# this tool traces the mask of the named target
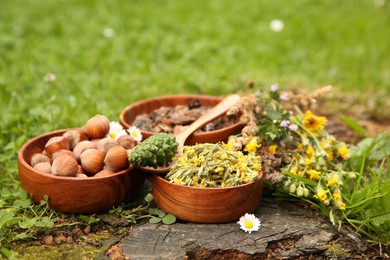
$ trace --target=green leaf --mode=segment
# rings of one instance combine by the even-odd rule
[[[1,210],[0,213],[0,229],[6,224],[12,220],[14,216],[14,213],[10,211]]]
[[[176,217],[174,215],[170,214],[166,214],[162,219],[162,222],[167,225],[168,225],[172,224],[176,222]]]
[[[162,218],[167,214],[165,212],[160,209],[158,209],[157,212],[158,217]]]
[[[153,215],[158,215],[159,209],[157,208],[150,208],[149,207],[148,212]]]
[[[98,222],[101,220],[98,218],[96,218],[93,216],[80,215],[79,218],[81,220],[89,224],[90,225]]]
[[[33,228],[31,227],[35,226],[36,222],[36,218],[30,218],[32,219],[26,218],[23,219],[18,223],[20,228],[26,229]]]
[[[369,137],[369,135],[367,131],[355,120],[352,118],[345,116],[340,115],[339,118],[350,128],[356,132],[360,135],[364,137]]]
[[[31,201],[28,199],[20,200],[22,199],[18,199],[14,201],[13,206],[16,207],[24,208],[24,209],[29,207],[31,205]]]
[[[45,227],[50,228],[54,226],[54,222],[48,217],[43,217],[42,219],[37,221],[36,224],[37,227]]]
[[[155,224],[160,223],[161,222],[161,218],[155,217],[151,217],[149,220],[150,223]]]

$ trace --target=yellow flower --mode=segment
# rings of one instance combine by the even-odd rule
[[[335,205],[341,210],[345,210],[346,208],[346,204],[340,200],[336,200],[338,201],[335,201]]]
[[[234,140],[230,140],[226,143],[223,143],[223,148],[227,150],[230,150],[230,152],[233,148]]]
[[[269,153],[274,154],[276,153],[276,150],[278,146],[276,145],[272,145],[268,147],[268,149]]]
[[[333,152],[331,149],[327,149],[325,150],[328,155],[328,161],[333,161],[334,157]]]
[[[311,160],[309,158],[305,157],[304,160],[305,160],[305,164],[306,166],[311,164]]]
[[[320,178],[321,172],[317,171],[312,169],[312,170],[307,171],[307,172],[309,175],[310,180],[319,180]]]
[[[323,130],[327,120],[325,117],[319,116],[315,116],[309,109],[303,116],[302,123],[304,127],[310,131],[313,135],[317,136],[319,131]]]
[[[329,191],[321,189],[320,189],[319,188],[317,192],[315,196],[314,194],[314,197],[320,199],[318,200],[325,201],[327,198],[327,192]]]
[[[299,150],[303,150],[303,144],[299,143],[297,146],[298,151]]]
[[[339,178],[335,176],[334,176],[327,181],[327,186],[332,186],[338,184],[339,180]]]
[[[341,210],[345,210],[346,208],[346,207],[345,203],[341,202],[338,206],[339,209]]]
[[[294,167],[293,167],[290,169],[290,173],[294,175],[297,175],[297,169]]]
[[[338,152],[343,159],[346,160],[350,159],[350,157],[351,157],[349,148],[345,145],[341,146],[338,150]]]
[[[261,147],[261,144],[257,144],[257,143],[256,139],[253,139],[245,146],[244,151],[245,151],[249,153],[254,153],[258,150],[257,149]]]
[[[341,193],[339,192],[334,192],[333,195],[334,200],[341,200],[342,198]]]
[[[308,148],[307,146],[306,153],[306,154],[310,156],[314,155],[314,151],[313,147],[309,146]]]

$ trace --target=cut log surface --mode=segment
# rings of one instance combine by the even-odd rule
[[[155,224],[145,224],[133,226],[128,236],[124,237],[119,245],[123,257],[130,259],[265,259],[290,259],[313,256],[326,258],[334,256],[335,252],[332,246],[336,244],[338,249],[337,253],[338,257],[349,257],[353,251],[364,249],[357,238],[353,246],[349,243],[350,248],[344,247],[346,241],[340,242],[340,233],[324,217],[313,211],[291,203],[278,203],[271,197],[265,197],[261,205],[254,214],[261,220],[261,226],[258,232],[247,233],[242,230],[237,222],[222,224],[198,224],[179,221],[173,225]]]

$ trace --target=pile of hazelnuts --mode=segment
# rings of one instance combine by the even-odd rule
[[[107,117],[98,114],[88,120],[85,126],[78,128],[73,128],[66,131],[60,136],[55,136],[49,139],[45,145],[44,149],[40,152],[33,154],[30,161],[30,165],[38,171],[59,176],[76,177],[85,178],[90,177],[105,176],[127,169],[129,166],[128,156],[132,150],[138,143],[129,135],[123,135],[116,140],[107,136],[110,130],[110,123]]]

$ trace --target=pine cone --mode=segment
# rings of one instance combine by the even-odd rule
[[[172,158],[177,154],[177,150],[178,144],[174,137],[166,133],[157,133],[139,144],[129,156],[129,163],[136,166],[150,166],[154,167],[167,165],[166,164],[172,160]]]

